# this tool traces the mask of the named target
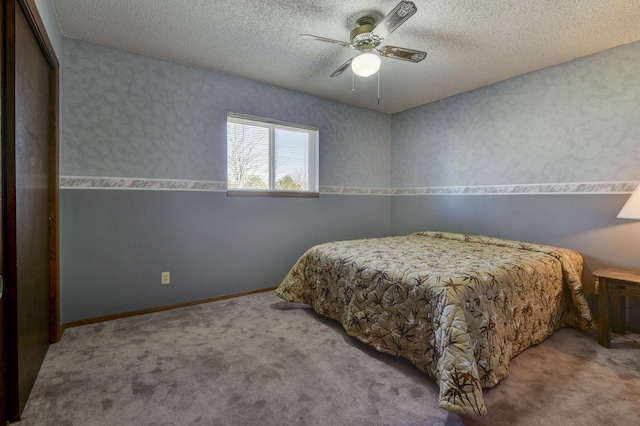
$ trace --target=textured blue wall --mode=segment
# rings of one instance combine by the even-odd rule
[[[226,118],[229,111],[320,127],[320,186],[390,187],[390,116],[238,77],[64,38],[62,97],[62,130],[61,175],[176,179],[226,181]]]
[[[640,42],[613,49],[518,77],[394,115],[392,119],[392,187],[397,188],[466,185],[531,184],[546,183],[620,181],[638,181],[640,177]]]
[[[62,189],[61,199],[62,321],[67,322],[278,285],[298,257],[310,246],[329,240],[388,235],[390,231],[390,200],[388,196],[322,194],[319,199],[263,198],[232,198],[222,192],[198,191]],[[150,186],[148,179],[192,180],[219,183],[226,183],[226,116],[231,111],[320,127],[320,186],[338,188],[390,188],[390,140],[391,116],[346,105],[238,77],[63,38],[61,176],[124,177],[143,180],[141,185]],[[172,285],[160,286],[160,272],[171,271]]]

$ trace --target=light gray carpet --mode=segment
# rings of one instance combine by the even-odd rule
[[[303,305],[285,303],[269,292],[65,330],[61,343],[51,345],[19,425],[24,425],[333,425],[636,425],[640,420],[640,344],[624,338],[615,340],[610,351],[597,345],[595,334],[564,328],[541,344],[522,353],[512,361],[508,379],[484,393],[489,415],[482,417],[463,417],[437,408],[437,386],[433,380],[402,359],[378,353],[346,335],[337,323],[319,316]]]

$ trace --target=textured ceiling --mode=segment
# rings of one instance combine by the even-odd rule
[[[380,104],[377,103],[377,77],[355,78],[355,93],[352,92],[352,75],[349,69],[338,77],[330,78],[330,74],[358,52],[338,45],[299,38],[299,34],[307,33],[348,42],[350,30],[358,17],[368,14],[385,16],[400,0],[226,0],[52,0],[63,35],[129,51],[208,68],[387,113],[394,113],[529,72],[621,45],[640,40],[640,0],[414,0],[418,11],[382,43],[428,52],[427,59],[417,64],[382,57],[380,80]]]

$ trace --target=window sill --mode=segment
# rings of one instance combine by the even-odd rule
[[[227,190],[227,196],[232,197],[278,197],[301,198],[319,198],[319,192],[288,191],[262,191],[240,190]]]

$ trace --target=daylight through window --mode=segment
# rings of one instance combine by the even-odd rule
[[[318,132],[317,128],[236,114],[229,113],[227,120],[227,190],[277,192],[306,192],[317,193],[318,189],[318,159]]]

